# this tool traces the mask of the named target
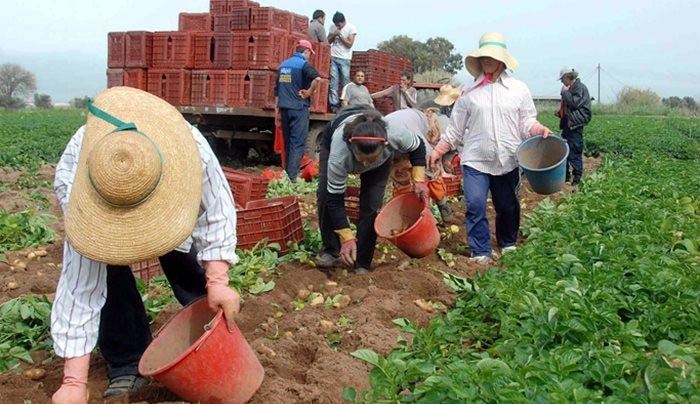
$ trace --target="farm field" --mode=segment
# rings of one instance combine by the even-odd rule
[[[307,239],[288,255],[279,258],[272,247],[241,253],[242,263],[230,271],[245,298],[237,323],[264,365],[267,378],[250,403],[424,402],[700,402],[697,362],[700,358],[700,309],[698,305],[700,257],[700,182],[696,180],[700,154],[700,121],[680,118],[613,116],[596,116],[586,131],[586,175],[578,193],[567,186],[562,192],[546,198],[522,186],[523,236],[517,251],[492,264],[497,270],[467,263],[465,252],[464,205],[460,197],[451,201],[459,222],[458,234],[445,229],[437,254],[413,261],[385,242],[378,245],[373,272],[360,276],[337,270],[327,275],[307,263],[318,244],[313,185],[272,184],[271,193],[300,195]],[[46,339],[47,311],[60,271],[63,235],[62,216],[52,191],[53,167],[70,135],[85,119],[81,110],[0,114],[0,308],[0,403],[49,403],[62,378],[62,359],[53,357]],[[141,286],[154,322],[154,331],[180,308],[172,302],[162,279]],[[129,397],[121,397],[110,402],[155,403],[179,402],[178,398],[156,383]],[[100,396],[107,383],[103,359],[96,352],[92,360],[89,386],[92,404],[106,402]],[[34,381],[20,372],[27,369],[42,369],[46,375]],[[540,118],[551,127],[556,127],[550,110]],[[314,304],[307,293],[321,294],[323,303]]]

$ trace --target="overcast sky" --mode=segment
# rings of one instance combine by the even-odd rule
[[[359,29],[354,50],[367,50],[395,35],[403,34],[422,42],[432,37],[444,37],[454,44],[457,52],[464,56],[477,47],[479,37],[487,31],[499,31],[506,36],[509,50],[521,62],[515,76],[526,82],[534,95],[558,95],[560,84],[555,80],[559,69],[564,65],[576,68],[594,97],[600,95],[603,102],[614,102],[616,94],[625,86],[651,90],[663,97],[690,96],[700,100],[700,29],[700,0],[595,0],[576,2],[537,0],[524,1],[396,0],[362,1],[260,0],[261,6],[271,6],[310,16],[316,8],[324,9],[327,15],[327,28],[335,11],[340,11]],[[105,88],[107,32],[135,30],[162,31],[177,30],[179,12],[208,12],[209,0],[4,0],[0,17],[0,63],[27,61],[25,67],[37,74],[38,92],[52,95],[54,101],[68,101],[51,94],[93,95]],[[459,75],[465,82],[469,78],[464,69]]]

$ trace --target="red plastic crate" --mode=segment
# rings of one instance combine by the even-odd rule
[[[108,35],[108,68],[123,68],[125,65],[126,43],[126,32],[110,32]]]
[[[148,74],[148,92],[162,98],[174,106],[187,105],[191,105],[191,77],[192,71],[185,69],[149,69]]]
[[[228,84],[229,73],[224,70],[192,70],[192,77],[191,105],[199,105],[224,106],[227,98]]]
[[[106,73],[107,75],[107,88],[115,87],[124,85],[124,68],[109,68]]]
[[[314,94],[313,93],[311,99],[310,112],[326,113],[328,106],[328,99],[329,79],[325,78],[322,78]]]
[[[291,28],[291,22],[290,11],[282,10],[272,7],[259,7],[257,8],[249,8],[250,12],[250,30],[279,31],[289,33]]]
[[[330,67],[331,57],[330,44],[326,42],[320,42],[312,41],[312,45],[316,53],[311,55],[310,60],[309,60],[314,67],[322,78],[330,78]]]
[[[235,175],[226,174],[226,176],[229,186],[231,190],[234,202],[237,209],[243,208],[249,200],[251,200],[250,196],[252,187],[252,181],[248,178]]]
[[[250,30],[250,8],[233,9],[230,13],[218,15],[214,16],[214,31],[219,32],[245,31]]]
[[[137,68],[128,68],[124,70],[123,85],[139,89],[145,91],[149,90],[148,89],[147,83],[148,79],[147,69]]]
[[[249,1],[247,0],[228,0],[230,9],[244,8],[249,7]]]
[[[386,115],[394,111],[393,101],[392,101],[391,97],[382,97],[384,98],[379,98],[374,100],[374,103],[375,109],[382,113],[384,115]]]
[[[260,175],[250,173],[228,167],[222,166],[222,169],[227,179],[233,176],[244,178],[250,181],[251,185],[250,199],[252,200],[265,198],[267,193],[269,182],[270,180]],[[245,206],[245,203],[241,204]]]
[[[230,70],[228,98],[226,104],[228,106],[245,106],[266,109],[274,109],[275,105],[274,94],[274,88],[277,75],[277,71],[263,70]]]
[[[344,204],[346,212],[348,218],[351,223],[356,223],[359,218],[360,200],[359,198],[360,194],[360,187],[352,186],[347,186],[345,194],[345,200]]]
[[[178,27],[178,31],[195,32],[207,32],[213,30],[213,20],[210,13],[186,13],[182,12],[179,14]]]
[[[277,31],[248,31],[244,32],[234,32],[233,37],[233,48],[232,69],[277,69],[281,62],[292,55],[294,48],[289,49],[290,37],[288,34]]]
[[[153,278],[163,274],[162,268],[160,265],[159,259],[154,259],[148,260],[133,264],[130,266],[133,273],[135,277],[140,279],[145,282],[149,282]]]
[[[447,177],[443,177],[443,181],[445,185],[446,192],[446,196],[459,196],[463,195],[462,188],[462,177],[460,174],[459,176]]]
[[[210,14],[213,16],[230,13],[229,4],[229,0],[210,0]]]
[[[222,69],[229,69],[232,65],[232,33],[215,32],[209,33],[195,33],[194,40],[194,67],[198,69],[209,69],[213,68]]]
[[[303,240],[304,234],[298,200],[296,196],[287,196],[276,198],[254,200],[247,202],[245,208],[237,211],[237,229],[238,249],[250,249],[266,237],[269,243],[279,243],[281,255],[289,250],[288,244],[291,240],[297,242]]]
[[[290,19],[291,17],[290,26],[290,32],[295,36],[299,37],[300,40],[308,37],[309,18],[307,16],[294,13],[290,13]]]
[[[153,33],[148,31],[128,31],[126,34],[126,40],[125,67],[129,67],[148,68],[152,66],[153,46]]]
[[[194,33],[190,32],[168,31],[156,32],[153,35],[153,59],[152,66],[159,69],[166,68],[170,69],[175,68],[192,68],[194,65]]]

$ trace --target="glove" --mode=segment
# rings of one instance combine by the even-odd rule
[[[52,404],[87,404],[88,400],[88,392],[87,387],[90,357],[90,353],[79,357],[65,359],[64,368],[64,375],[62,385],[52,396]]]
[[[235,315],[240,311],[240,295],[234,290],[229,287],[228,268],[228,263],[224,261],[205,261],[207,285],[207,296],[209,307],[216,312],[221,307],[229,331],[232,332],[235,328]]]
[[[417,197],[422,200],[428,201],[430,197],[430,194],[429,189],[427,184],[424,180],[423,182],[415,182],[413,187],[413,191],[416,196]]]
[[[356,239],[353,239],[343,242],[341,246],[340,252],[340,256],[343,261],[346,265],[353,268],[357,257],[357,244]]]

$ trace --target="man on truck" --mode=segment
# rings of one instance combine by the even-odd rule
[[[284,168],[290,180],[295,183],[299,173],[301,160],[304,153],[309,127],[309,116],[310,98],[321,80],[319,73],[307,60],[311,54],[315,54],[310,41],[303,39],[296,43],[296,53],[281,63],[278,70],[278,76],[274,91],[276,98],[275,124],[282,127],[284,142]]]

